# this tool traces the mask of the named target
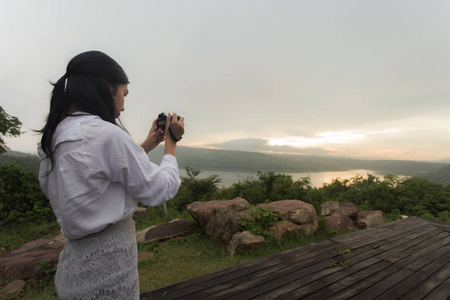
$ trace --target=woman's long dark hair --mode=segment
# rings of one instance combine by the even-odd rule
[[[128,78],[121,66],[109,56],[99,51],[88,51],[80,54],[74,57],[69,63],[67,67],[66,72],[56,83],[52,83],[53,87],[50,104],[50,109],[45,126],[40,132],[42,133],[41,144],[42,149],[47,156],[51,161],[51,169],[49,173],[54,169],[54,150],[52,146],[52,140],[56,127],[72,107],[76,107],[78,110],[99,116],[103,120],[117,125],[115,118],[115,103],[110,88],[116,89],[119,84],[129,84]]]

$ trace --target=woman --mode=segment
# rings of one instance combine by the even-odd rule
[[[57,294],[60,299],[139,299],[139,284],[137,268],[137,249],[134,222],[131,218],[138,202],[151,206],[157,206],[173,198],[177,193],[180,183],[176,158],[176,143],[184,133],[184,119],[169,113],[165,131],[157,130],[155,120],[146,139],[140,146],[136,145],[128,134],[115,122],[124,108],[124,99],[128,93],[128,78],[119,64],[102,52],[90,51],[78,55],[69,62],[66,72],[53,86],[49,113],[46,124],[42,130],[42,138],[37,150],[41,161],[39,177],[41,188],[50,200],[53,210],[67,243],[60,255],[55,280]],[[150,162],[147,153],[165,140],[165,154],[159,167]],[[170,125],[174,138],[168,133]]]

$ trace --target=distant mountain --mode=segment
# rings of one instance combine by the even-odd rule
[[[222,150],[199,148],[184,147],[180,146],[177,150],[177,158],[180,168],[188,166],[201,170],[247,171],[250,172],[263,171],[284,172],[288,173],[293,172],[313,172],[336,171],[343,171],[355,169],[366,169],[388,174],[396,175],[417,176],[436,171],[447,165],[443,163],[391,160],[365,160],[322,156],[306,155],[272,154],[253,152]],[[152,161],[159,163],[163,154],[163,147],[161,146],[153,150],[149,156]]]
[[[436,171],[428,173],[422,176],[419,176],[427,179],[429,179],[428,180],[442,183],[445,186],[450,186],[450,164],[446,166],[441,168]]]
[[[437,161],[439,162],[446,163],[450,163],[450,157],[447,157],[443,158]]]

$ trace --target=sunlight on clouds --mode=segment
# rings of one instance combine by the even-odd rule
[[[274,146],[286,146],[284,145],[295,147],[308,147],[321,145],[334,144],[343,144],[353,142],[359,140],[365,139],[368,135],[381,134],[387,134],[396,133],[400,131],[397,129],[387,129],[389,130],[373,131],[362,132],[352,131],[343,131],[339,132],[331,131],[316,134],[314,138],[297,137],[293,137],[272,139],[269,140],[269,145]]]

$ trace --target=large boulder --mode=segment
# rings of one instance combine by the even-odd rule
[[[247,210],[253,207],[244,199],[240,198],[235,198],[235,199],[224,201],[217,201],[219,200],[201,202],[197,201],[187,205],[187,210],[196,221],[205,229],[205,233],[217,242],[228,244],[235,233],[240,232],[242,227],[241,222],[244,217],[249,218],[250,214]]]
[[[298,225],[294,224],[291,222],[283,220],[284,221],[279,221],[277,222],[267,230],[274,238],[275,240],[280,241],[282,240],[285,235],[291,235],[298,234],[302,232],[302,228]]]
[[[333,214],[330,216],[325,216],[324,219],[324,227],[327,229],[331,229],[336,230],[342,233],[348,231],[355,230],[355,225],[353,221],[350,217],[344,215],[338,214]]]
[[[288,221],[298,225],[304,230],[307,235],[313,235],[318,228],[318,223],[317,214],[313,205],[304,202],[299,200],[281,200],[269,203],[263,204],[258,204],[256,207],[267,208],[273,211],[279,218],[279,219]]]
[[[383,214],[381,210],[375,210],[377,211],[373,211],[359,212],[357,217],[356,222],[359,228],[366,229],[364,228],[369,228],[380,225],[384,223],[384,218]]]
[[[42,275],[45,268],[39,268],[36,271],[36,267],[40,265],[44,262],[48,267],[58,262],[59,255],[67,240],[61,236],[59,236],[52,239],[48,238],[41,238],[25,244],[18,248],[13,250],[1,253],[0,258],[0,283],[2,286],[5,280],[21,280]]]
[[[265,241],[264,237],[250,233],[249,231],[245,231],[243,232],[239,232],[234,234],[227,249],[231,256],[235,254],[239,254],[247,250],[254,249],[264,244],[266,242]]]
[[[136,237],[137,241],[142,243],[149,242],[157,240],[163,240],[191,232],[195,227],[195,222],[187,219],[176,219],[171,221],[152,226],[136,233]]]
[[[326,216],[330,216],[334,214],[338,214],[350,217],[350,218],[354,218],[358,215],[358,210],[355,205],[351,202],[346,202],[346,203],[335,201],[327,201],[329,202],[322,203],[321,206],[321,215]]]

